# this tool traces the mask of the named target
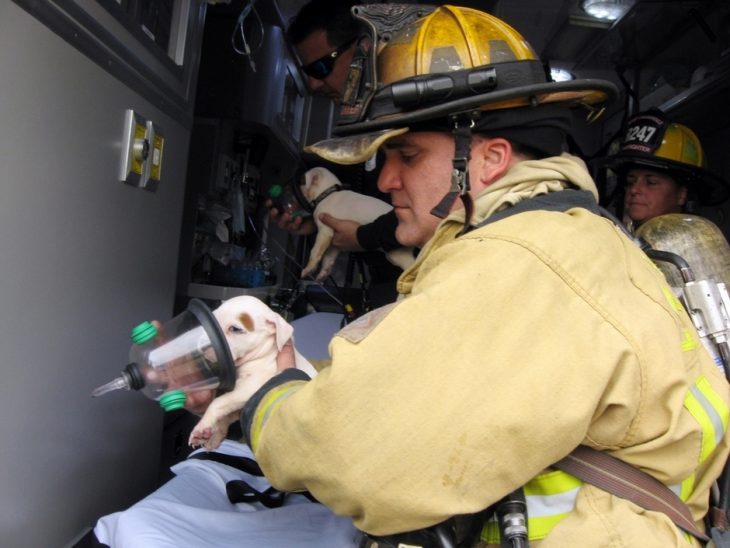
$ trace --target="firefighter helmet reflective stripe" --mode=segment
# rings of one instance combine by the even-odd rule
[[[367,73],[369,78],[361,78],[358,97],[343,104],[333,133],[339,137],[359,135],[361,145],[369,140],[365,134],[377,131],[407,128],[417,124],[448,120],[449,116],[464,112],[536,107],[545,104],[556,104],[593,106],[612,100],[618,91],[612,83],[598,80],[549,81],[544,66],[525,39],[514,29],[496,17],[474,9],[446,5],[438,7],[420,17],[406,17],[401,12],[405,5],[391,4],[375,4],[353,7],[353,14],[366,23],[373,36],[372,54],[378,53]],[[316,153],[336,162],[343,162],[342,146],[346,145],[345,139],[339,141],[318,143]],[[374,153],[374,147],[359,146],[360,156],[356,158],[346,153],[351,163],[361,162]],[[402,19],[406,22],[394,31],[392,21]]]
[[[624,173],[633,166],[644,166],[665,171],[694,193],[701,204],[712,205],[719,203],[730,197],[730,184],[706,169],[706,159],[700,141],[694,132],[687,126],[670,121],[660,109],[651,109],[634,117],[629,121],[618,151],[615,155],[596,161],[598,165],[604,165],[617,171],[623,177]]]

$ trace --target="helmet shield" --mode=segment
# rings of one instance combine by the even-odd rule
[[[389,139],[407,132],[409,128],[399,128],[395,129],[378,131],[354,136],[328,139],[304,147],[304,152],[316,154],[327,161],[343,165],[351,165],[365,162],[374,155],[382,144]]]
[[[379,80],[377,58],[378,51],[389,42],[395,32],[412,21],[419,19],[434,10],[436,6],[407,4],[370,4],[352,6],[353,17],[363,23],[370,36],[359,41],[359,54],[352,64],[345,93],[339,112],[337,125],[353,123],[362,119],[376,88],[376,84]]]

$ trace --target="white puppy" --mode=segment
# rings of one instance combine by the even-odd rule
[[[211,402],[200,421],[194,428],[189,437],[189,445],[196,447],[201,446],[209,450],[217,448],[226,436],[230,425],[238,420],[240,412],[252,394],[277,372],[277,354],[292,337],[293,327],[261,301],[253,296],[240,296],[225,301],[213,312],[228,342],[236,369],[236,380],[233,390],[217,397]],[[302,370],[313,378],[317,373],[313,366],[298,352],[294,349],[296,367]]]
[[[367,224],[391,210],[392,206],[379,199],[348,190],[342,190],[340,182],[334,174],[325,168],[315,167],[305,172],[302,194],[314,207],[313,217],[317,226],[318,232],[307,263],[302,272],[303,278],[315,272],[321,261],[321,267],[316,279],[321,282],[330,274],[339,250],[330,246],[335,231],[318,219],[321,213],[327,213],[337,218],[354,221],[360,224]],[[399,248],[385,253],[390,262],[404,269],[411,265],[414,260],[412,248]]]

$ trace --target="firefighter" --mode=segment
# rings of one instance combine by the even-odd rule
[[[525,494],[529,542],[534,546],[700,546],[664,513],[648,510],[551,467],[580,445],[607,452],[675,489],[699,526],[707,510],[709,492],[728,455],[730,388],[701,344],[691,322],[662,277],[625,233],[599,214],[597,189],[582,161],[564,152],[574,109],[591,111],[610,101],[617,91],[611,83],[594,80],[550,82],[530,46],[515,29],[482,11],[445,5],[401,29],[388,28],[399,20],[404,5],[377,4],[352,10],[374,30],[373,73],[360,84],[361,96],[342,112],[333,139],[310,148],[331,160],[357,163],[381,147],[387,156],[377,184],[392,197],[398,220],[398,241],[422,248],[416,261],[398,280],[399,301],[367,314],[340,331],[329,344],[333,363],[312,381],[281,358],[281,372],[256,391],[241,414],[242,429],[268,479],[280,490],[306,490],[338,514],[350,516],[359,529],[377,538],[427,528],[459,515],[476,514],[519,489]],[[478,528],[479,545],[500,544],[500,533],[488,522]]]
[[[661,215],[692,210],[691,204],[707,206],[719,205],[730,196],[730,186],[723,179],[706,169],[706,159],[699,139],[689,127],[669,120],[661,110],[654,108],[634,116],[628,123],[626,131],[621,141],[619,152],[596,162],[614,170],[624,187],[624,221],[630,230],[634,230],[648,220]]]

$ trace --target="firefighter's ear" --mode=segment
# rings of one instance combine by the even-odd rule
[[[477,193],[493,183],[504,175],[514,162],[513,150],[509,141],[503,138],[474,137],[472,151],[472,161],[470,165],[470,183]]]
[[[677,205],[681,207],[683,207],[686,205],[688,196],[688,191],[686,187],[682,186],[679,189],[678,196]]]

